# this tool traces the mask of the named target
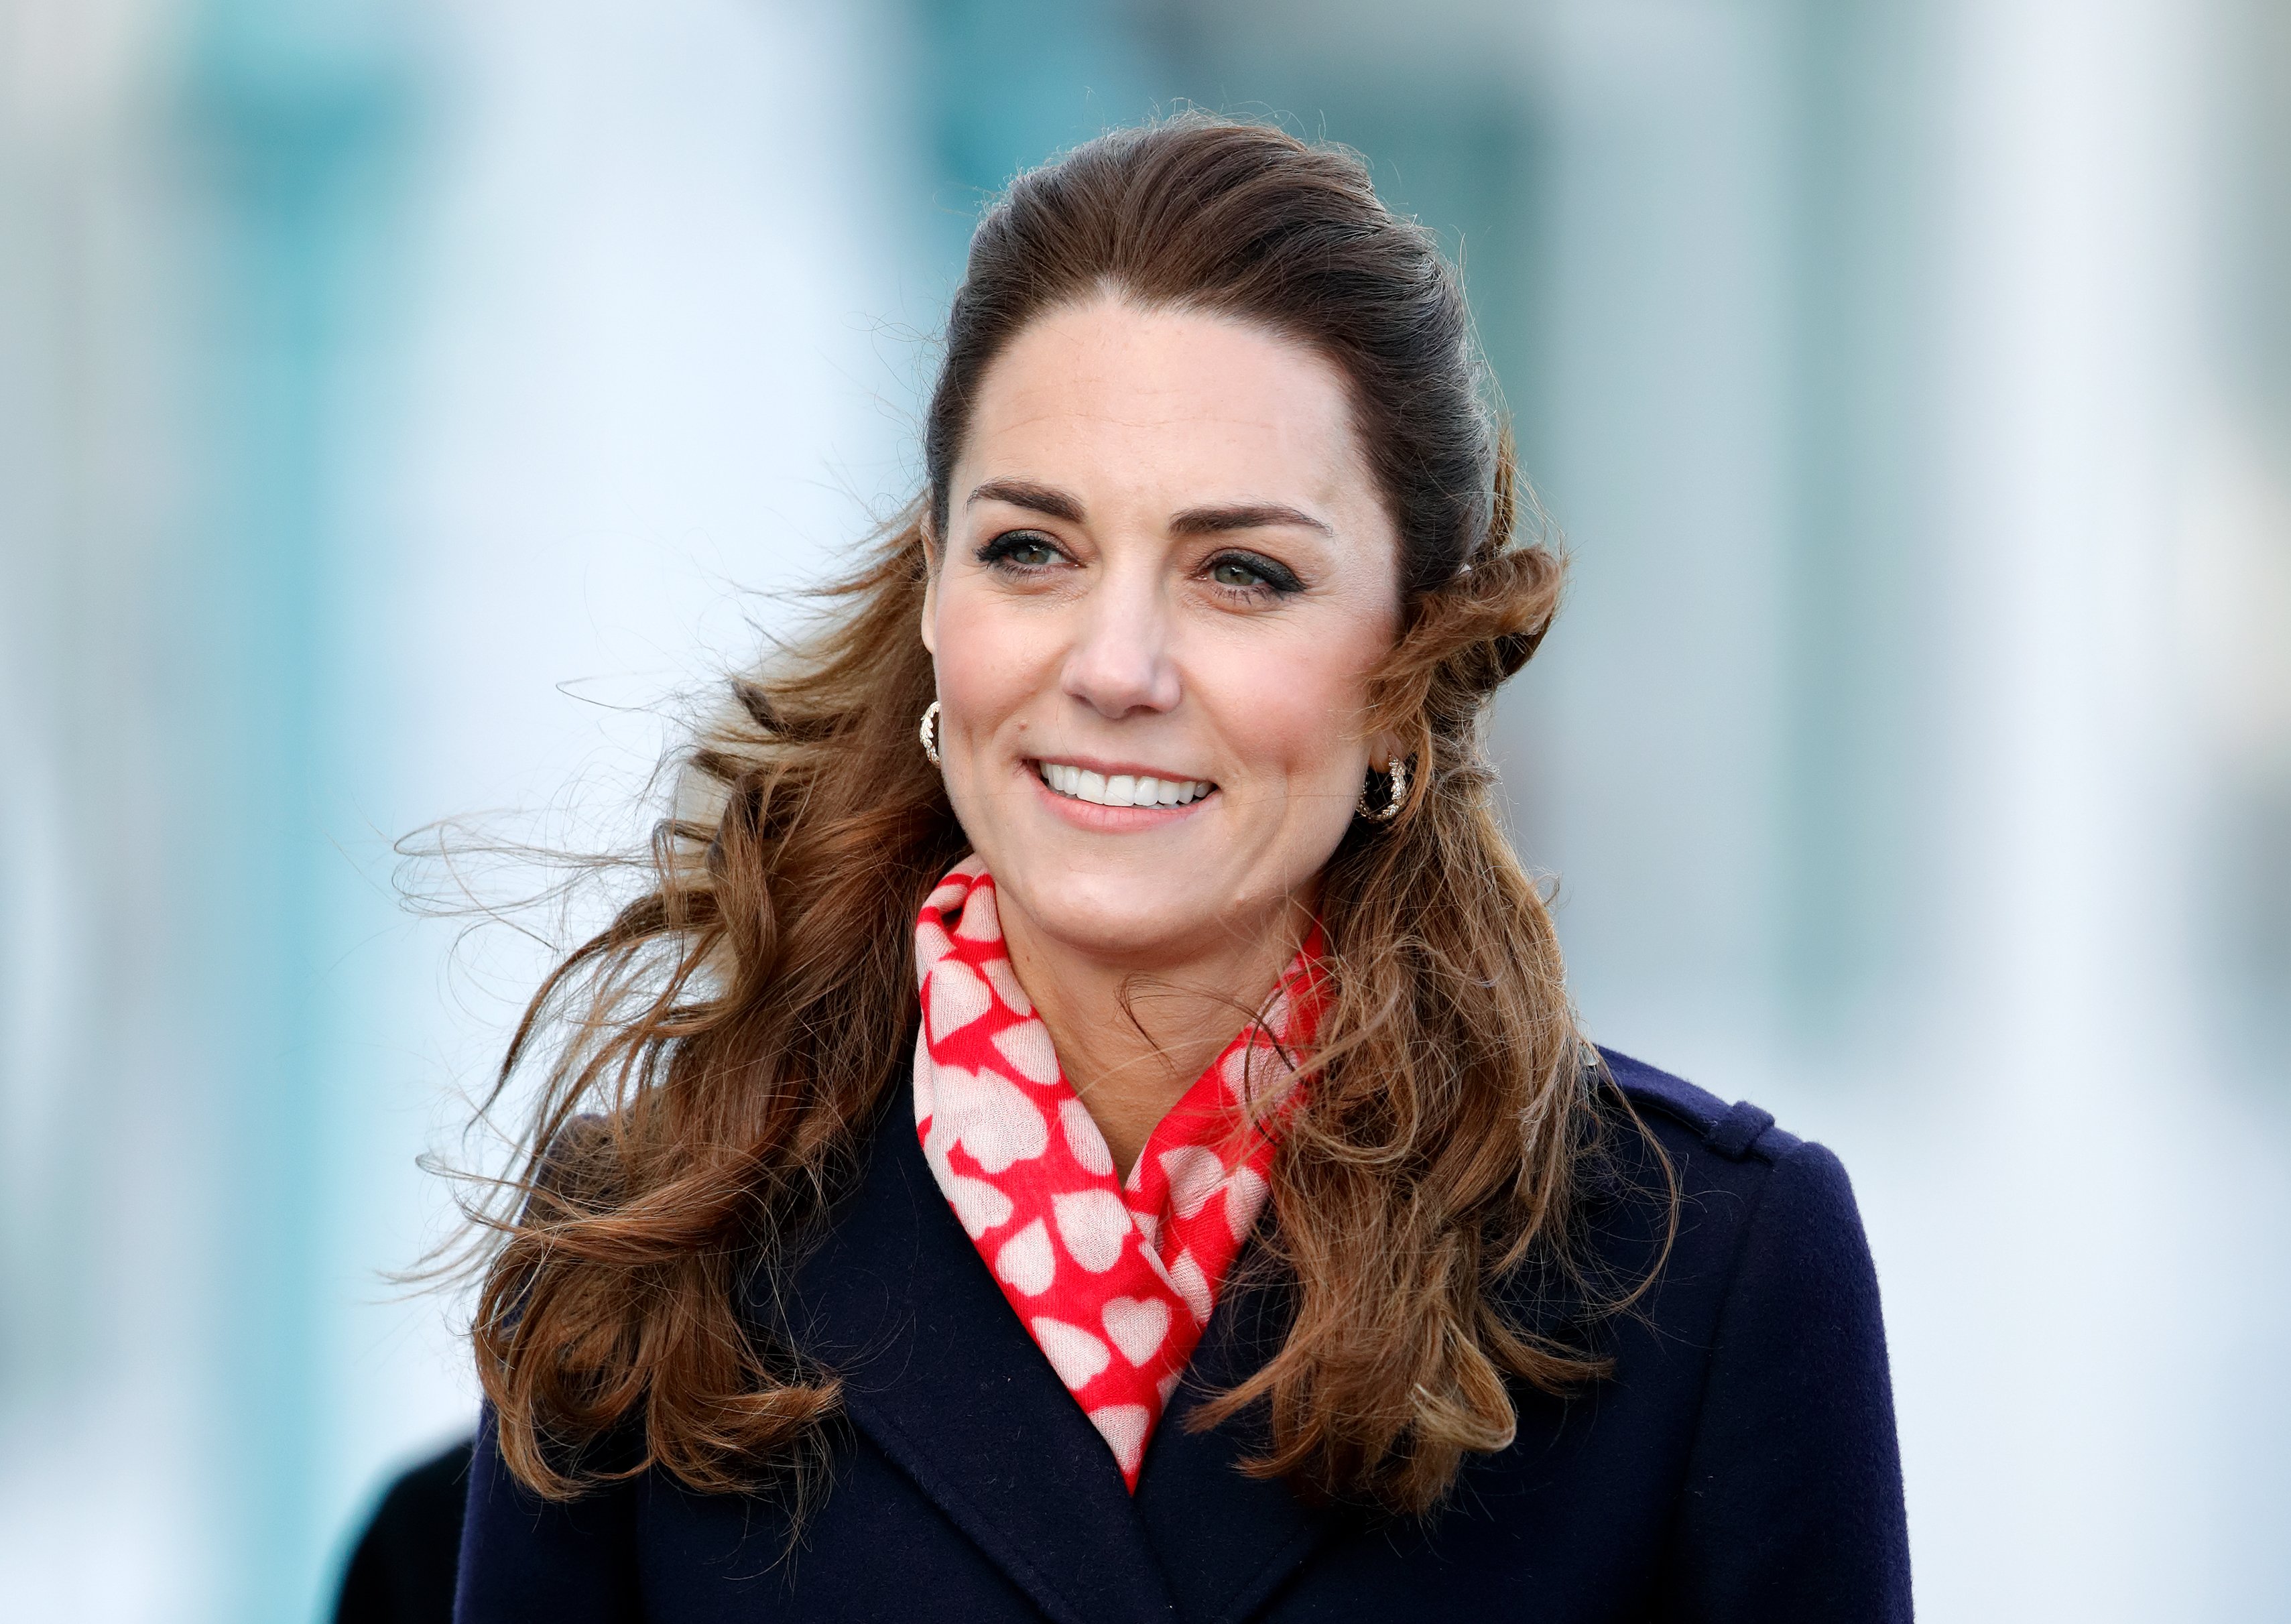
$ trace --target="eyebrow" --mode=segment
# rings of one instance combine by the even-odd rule
[[[1071,523],[1081,523],[1084,517],[1081,503],[1068,493],[1025,480],[997,479],[982,483],[966,498],[965,508],[983,500],[998,501]]]
[[[1170,530],[1177,535],[1195,536],[1255,528],[1298,526],[1330,536],[1334,534],[1330,525],[1294,507],[1274,502],[1189,509],[1173,517]]]
[[[1287,503],[1252,502],[1187,509],[1172,517],[1170,533],[1182,536],[1200,536],[1256,528],[1298,527],[1332,536],[1334,532],[1327,523]],[[966,498],[966,507],[983,500],[1002,502],[1070,523],[1083,522],[1084,507],[1073,495],[1051,486],[1018,479],[994,479],[981,484]]]

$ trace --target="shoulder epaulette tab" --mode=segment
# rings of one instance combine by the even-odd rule
[[[1654,1110],[1687,1130],[1703,1145],[1730,1161],[1740,1161],[1756,1151],[1766,1156],[1786,1154],[1798,1142],[1775,1127],[1773,1115],[1745,1100],[1728,1106],[1721,1098],[1689,1082],[1620,1052],[1602,1048],[1599,1052],[1612,1077],[1639,1108]]]
[[[1735,1161],[1742,1157],[1767,1130],[1774,1125],[1775,1118],[1768,1112],[1747,1101],[1740,1101],[1728,1110],[1705,1135],[1706,1143],[1719,1154]]]

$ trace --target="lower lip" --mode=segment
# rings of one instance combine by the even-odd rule
[[[1197,813],[1220,792],[1217,789],[1184,805],[1172,807],[1117,807],[1100,805],[1062,794],[1052,789],[1032,763],[1024,763],[1021,768],[1053,813],[1074,826],[1092,832],[1140,832],[1168,826]]]

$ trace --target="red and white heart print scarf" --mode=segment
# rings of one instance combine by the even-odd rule
[[[1260,1020],[1242,1032],[1155,1128],[1126,1184],[1118,1182],[1105,1139],[1062,1072],[1049,1033],[1017,980],[1004,945],[993,878],[975,856],[951,872],[921,906],[915,937],[925,1023],[915,1054],[914,1099],[918,1131],[936,1182],[1023,1323],[1111,1448],[1133,1491],[1149,1437],[1202,1334],[1229,1268],[1266,1203],[1280,1100],[1249,1127],[1242,1105],[1290,1084],[1294,1057],[1309,1043],[1320,1013],[1318,929],[1290,966]]]

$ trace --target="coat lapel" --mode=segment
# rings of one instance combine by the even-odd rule
[[[1150,1443],[1139,1481],[1136,1506],[1185,1618],[1197,1624],[1236,1624],[1260,1608],[1322,1541],[1344,1525],[1340,1509],[1308,1507],[1282,1483],[1246,1476],[1239,1465],[1263,1447],[1264,1437],[1247,1415],[1214,1430],[1194,1433],[1185,1423],[1208,1394],[1232,1385],[1263,1364],[1285,1334],[1292,1307],[1287,1292],[1276,1284],[1242,1284],[1250,1259],[1246,1252],[1236,1265],[1236,1287],[1220,1300],[1187,1374]]]
[[[794,1279],[790,1322],[800,1344],[842,1375],[850,1419],[1047,1614],[1064,1624],[1174,1620],[1176,1603],[1112,1454],[1017,1320],[935,1184],[898,1090],[874,1137],[862,1185],[839,1210],[833,1229]]]

